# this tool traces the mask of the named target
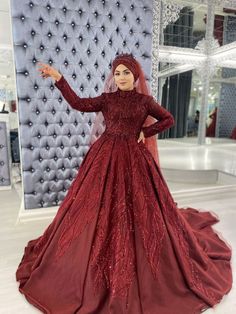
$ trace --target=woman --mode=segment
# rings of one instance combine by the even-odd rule
[[[93,98],[81,98],[72,90],[63,76],[55,69],[42,63],[39,70],[44,78],[51,77],[71,107],[77,110],[89,112],[102,112],[106,123],[106,130],[91,147],[83,160],[78,174],[72,184],[55,217],[42,236],[29,242],[16,273],[16,278],[20,283],[19,289],[31,303],[45,313],[62,314],[96,314],[156,314],[188,314],[199,313],[210,307],[214,307],[231,288],[232,284],[231,260],[231,249],[213,230],[212,225],[219,221],[216,216],[209,212],[201,212],[192,208],[182,209],[178,208],[171,195],[154,156],[145,144],[148,138],[172,126],[174,122],[172,115],[158,104],[148,93],[144,80],[144,74],[139,64],[132,55],[124,54],[116,57],[112,64],[112,73],[109,77],[109,87],[116,85],[116,90]],[[149,114],[159,121],[147,126],[143,126]],[[139,93],[137,89],[147,92]]]
[[[217,107],[215,107],[213,111],[209,114],[210,124],[207,126],[206,131],[206,136],[209,137],[215,137],[216,126],[217,116]]]

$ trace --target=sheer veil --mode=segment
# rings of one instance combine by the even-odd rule
[[[143,94],[147,95],[151,95],[151,93],[145,78],[145,75],[139,62],[131,55],[123,54],[118,56],[120,57],[120,63],[122,63],[122,56],[133,58],[135,61],[136,70],[138,70],[138,79],[135,81],[134,86],[137,92]],[[105,129],[105,123],[104,118],[102,112],[97,112],[93,125],[90,137],[90,146],[101,136]],[[159,158],[157,144],[157,139],[155,135],[145,139],[145,145],[152,155],[157,164],[159,165]],[[113,71],[112,69],[106,79],[104,86],[104,92],[108,93],[117,91],[117,87],[114,78]],[[156,119],[150,116],[148,116],[144,122],[143,126],[148,126],[156,122]],[[126,65],[131,71],[132,71],[132,66]]]

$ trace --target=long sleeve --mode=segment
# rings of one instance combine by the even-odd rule
[[[148,114],[149,115],[157,119],[158,121],[148,126],[144,127],[142,127],[142,131],[143,131],[145,137],[149,137],[161,132],[169,128],[174,125],[175,121],[173,115],[168,111],[157,103],[151,95],[150,97],[150,101],[147,102]]]
[[[95,112],[102,111],[105,100],[105,93],[103,93],[99,96],[91,98],[92,97],[86,98],[80,98],[73,90],[68,83],[64,77],[65,76],[62,76],[59,81],[55,82],[55,85],[61,92],[66,101],[68,102],[71,107],[79,111],[86,112]]]

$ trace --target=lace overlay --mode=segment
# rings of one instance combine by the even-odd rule
[[[128,297],[128,292],[136,272],[135,231],[140,233],[144,250],[154,278],[158,280],[158,268],[167,225],[171,225],[180,248],[184,263],[188,264],[186,270],[191,279],[191,286],[201,294],[207,296],[210,304],[215,304],[218,300],[213,292],[206,289],[200,277],[191,252],[190,245],[192,241],[187,226],[182,218],[159,169],[150,153],[142,142],[136,143],[143,123],[149,114],[158,120],[152,125],[142,128],[146,137],[152,136],[168,128],[174,124],[173,116],[156,102],[153,97],[137,93],[135,89],[125,92],[120,90],[93,98],[81,98],[77,96],[63,77],[55,84],[62,92],[66,99],[75,109],[83,111],[102,111],[106,124],[106,130],[99,139],[95,142],[86,156],[80,169],[80,174],[74,183],[73,188],[68,201],[72,200],[67,209],[60,235],[56,257],[60,258],[68,250],[72,243],[85,229],[91,222],[95,222],[95,227],[89,261],[93,276],[95,294],[102,287],[108,288],[112,296]],[[46,231],[45,239],[49,238]],[[202,262],[204,268],[204,258]]]
[[[134,230],[132,214],[132,207],[127,198],[117,200],[114,196],[111,200],[111,207],[108,215],[106,207],[102,207],[99,216],[96,230],[96,234],[92,248],[91,257],[91,262],[94,279],[94,292],[97,293],[102,285],[109,289],[112,296],[127,297],[129,287],[133,279],[135,271],[134,235],[133,237]],[[114,187],[114,194],[116,188],[117,184]]]
[[[95,157],[89,160],[87,163],[85,162],[88,156],[87,154],[81,165],[80,170],[80,174],[74,182],[74,185],[72,189],[72,202],[65,216],[65,218],[58,242],[58,247],[56,255],[56,259],[57,259],[64,255],[64,254],[70,246],[72,242],[83,232],[87,225],[91,223],[100,209],[103,193],[103,183],[106,176],[106,165],[104,164],[101,172],[101,164],[102,160],[96,160]],[[109,149],[104,145],[100,145],[99,152],[100,156],[103,156],[103,154],[108,154]],[[87,180],[91,183],[89,184],[90,188],[88,191],[87,184]],[[85,175],[90,171],[90,176],[89,178]],[[91,150],[90,156],[93,155]]]
[[[200,276],[199,277],[199,272],[194,262],[194,258],[191,255],[191,251],[189,245],[192,242],[187,231],[187,227],[180,215],[178,215],[177,208],[175,207],[168,211],[168,218],[174,228],[175,234],[179,241],[180,246],[186,257],[189,265],[189,270],[191,270],[192,283],[191,284],[192,288],[195,288],[198,292],[203,298],[208,298],[208,301],[212,306],[221,300],[210,290],[208,288],[203,282]],[[207,266],[207,255],[202,250],[201,254],[205,255],[206,259],[202,259],[203,267],[205,262],[205,269]]]
[[[174,200],[166,184],[158,165],[155,164],[157,172],[153,172],[154,176],[154,186],[156,186],[158,191],[163,191],[154,197],[154,198],[149,195],[147,199],[147,203],[152,203],[157,205],[157,201],[158,199],[159,209],[154,211],[155,212],[162,213],[162,216],[165,221],[164,228],[171,223],[171,228],[169,232],[173,232],[175,239],[178,239],[178,249],[181,261],[186,272],[187,278],[191,278],[189,285],[200,296],[212,306],[217,303],[223,298],[214,293],[214,289],[210,289],[204,280],[198,269],[199,265],[195,263],[197,253],[197,259],[201,261],[201,267],[206,270],[209,260],[206,253],[198,247],[198,242],[190,227],[181,215],[177,206],[177,204]],[[149,164],[154,163],[151,155],[143,145],[143,150],[146,151],[145,157]],[[150,182],[149,192],[151,189],[151,181],[147,177],[144,181],[146,185]],[[135,160],[142,160],[138,156]],[[158,238],[155,234],[152,238]]]
[[[165,185],[163,180],[160,180],[161,189],[164,191],[161,195],[160,201],[162,205],[163,212],[166,216],[167,220],[171,225],[174,232],[176,239],[178,239],[179,247],[182,252],[181,256],[187,264],[185,266],[185,270],[189,277],[192,278],[189,284],[191,288],[195,289],[198,293],[204,299],[208,299],[209,304],[213,305],[219,302],[220,300],[213,291],[209,289],[202,278],[194,261],[196,256],[190,252],[197,252],[198,256],[198,260],[201,259],[201,267],[207,270],[207,264],[208,258],[206,253],[198,248],[196,246],[198,242],[194,235],[190,230],[188,225],[185,221],[181,216],[178,208],[171,195],[168,190],[168,187]],[[160,177],[162,176],[160,172]]]
[[[165,231],[165,226],[159,205],[156,196],[153,192],[152,183],[149,174],[148,166],[146,163],[146,169],[140,162],[143,158],[142,154],[139,149],[133,149],[134,155],[132,159],[132,169],[134,196],[133,194],[134,206],[135,210],[134,211],[135,222],[139,228],[139,231],[141,235],[144,249],[145,249],[147,259],[150,264],[153,275],[156,280],[158,277],[158,269],[161,251],[163,244],[164,237]],[[146,149],[143,143],[140,143],[139,146],[146,150]],[[154,162],[152,158],[149,152],[149,157]]]
[[[159,168],[147,146],[138,140],[141,128],[149,114],[158,121],[148,126],[144,130],[145,136],[151,136],[171,126],[173,122],[172,116],[149,96],[138,93],[134,90],[125,92],[120,90],[93,98],[82,99],[73,92],[63,77],[57,84],[68,102],[77,110],[86,111],[102,111],[107,129],[91,146],[85,157],[73,182],[55,217],[42,236],[29,242],[15,277],[20,283],[20,289],[35,306],[45,313],[97,313],[108,314],[112,313],[147,314],[161,313],[174,314],[178,308],[179,313],[197,313],[219,302],[232,286],[232,279],[230,263],[231,252],[211,229],[211,225],[218,220],[208,212],[203,214],[190,208],[186,210],[177,207]]]

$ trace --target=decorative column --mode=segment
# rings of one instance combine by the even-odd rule
[[[153,5],[153,26],[152,49],[152,76],[151,87],[152,95],[156,98],[158,97],[161,103],[161,96],[162,86],[158,87],[158,75],[159,57],[160,45],[163,41],[164,30],[169,23],[174,23],[179,17],[180,12],[184,5],[182,4],[177,4],[172,0],[154,0]],[[161,84],[164,85],[165,81]]]
[[[160,32],[161,12],[161,0],[154,0],[153,5],[153,27],[152,48],[152,63],[151,84],[151,90],[152,94],[155,99],[157,98],[158,90],[158,74],[159,56],[159,52]]]
[[[200,114],[199,120],[198,137],[198,144],[202,145],[205,144],[206,124],[207,113],[208,101],[209,86],[210,78],[212,74],[212,68],[213,70],[211,56],[212,49],[215,43],[213,35],[214,27],[214,19],[215,5],[214,1],[208,1],[207,11],[207,15],[206,34],[205,38],[203,41],[203,47],[206,58],[199,70],[200,70],[200,74],[203,85],[202,94]]]

